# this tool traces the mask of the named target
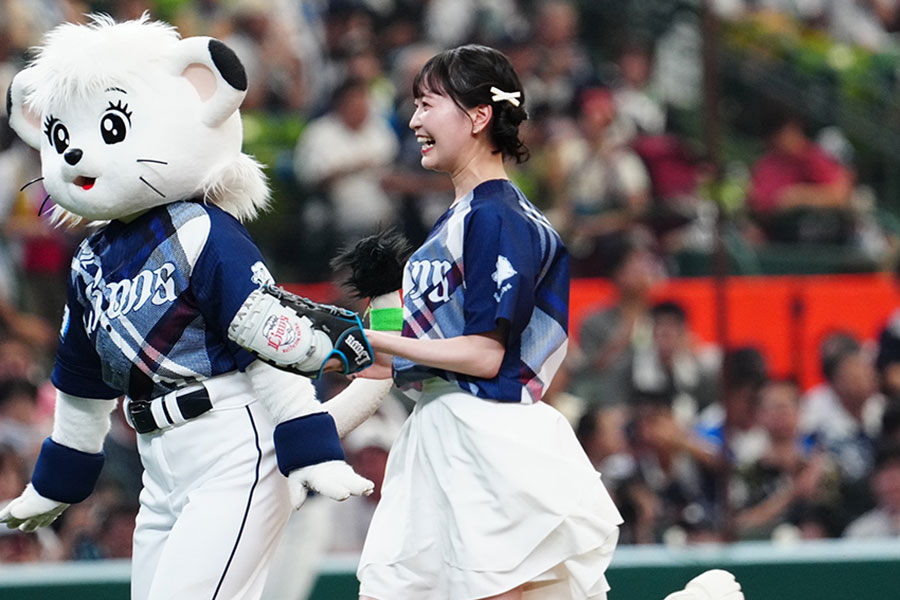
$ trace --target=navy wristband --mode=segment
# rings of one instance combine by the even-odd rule
[[[328,412],[320,412],[307,415],[286,421],[277,425],[274,431],[274,442],[279,470],[286,476],[292,471],[303,467],[332,460],[344,460],[344,455],[334,420]]]
[[[43,443],[32,477],[32,483],[36,491],[43,497],[60,502],[71,504],[83,501],[92,493],[104,463],[104,453],[93,454],[80,451],[60,444],[48,437]]]

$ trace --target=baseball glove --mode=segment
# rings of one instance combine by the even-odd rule
[[[320,377],[331,357],[339,359],[341,365],[339,372],[346,374],[357,372],[372,364],[373,352],[364,334],[361,320],[356,313],[336,306],[317,303],[274,286],[266,286],[251,293],[230,324],[228,334],[232,340],[262,360],[278,368],[312,378]]]

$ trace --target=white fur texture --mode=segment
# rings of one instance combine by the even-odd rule
[[[736,580],[734,575],[727,571],[719,569],[713,569],[700,574],[688,583],[683,590],[671,594],[664,600],[744,600],[741,586]]]
[[[88,453],[94,454],[99,453],[102,449],[105,438],[110,428],[110,414],[117,404],[117,400],[103,400],[84,398],[70,395],[63,392],[57,391],[53,431],[50,437],[61,445]]]
[[[393,384],[392,379],[380,380],[357,379],[352,382],[342,391],[326,402],[321,403],[317,400],[312,382],[307,378],[281,370],[261,361],[256,360],[246,369],[255,390],[276,423],[318,412],[327,411],[334,420],[339,436],[342,437],[357,427],[378,409]]]
[[[328,401],[322,404],[322,408],[331,414],[335,422],[339,436],[343,437],[351,431],[355,429],[378,410],[393,384],[393,379],[368,379],[356,378],[347,387]]]
[[[150,21],[146,12],[140,19],[116,23],[107,15],[92,15],[90,24],[84,25],[66,23],[58,26],[46,34],[40,46],[33,49],[34,57],[30,65],[38,69],[41,77],[40,84],[32,89],[25,99],[31,109],[43,114],[54,107],[80,103],[95,93],[129,79],[142,76],[142,71],[149,65],[163,62],[180,37],[174,27],[165,23]],[[121,52],[110,52],[111,48],[121,49]]]
[[[293,471],[288,476],[288,484],[291,502],[295,510],[300,508],[308,496],[308,491],[313,490],[332,499],[339,501],[345,500],[352,495],[357,496],[370,495],[374,490],[374,482],[360,476],[344,461],[334,460],[307,466]]]
[[[215,75],[216,68],[209,55],[207,37],[181,40],[176,30],[168,24],[151,21],[146,13],[139,19],[116,24],[109,16],[95,14],[87,25],[62,24],[47,34],[27,69],[16,75],[12,85],[13,108],[10,123],[23,140],[41,149],[43,183],[55,202],[52,219],[56,224],[72,224],[80,221],[97,222],[130,217],[155,206],[196,198],[219,206],[241,220],[250,220],[269,205],[269,190],[260,164],[240,151],[243,135],[238,105],[244,94],[219,78],[212,99],[201,96],[192,79],[183,75],[187,64],[207,69]],[[111,144],[102,134],[111,110],[128,126],[125,138]],[[54,124],[64,125],[68,138],[64,149],[54,143]],[[233,112],[209,125],[212,105],[228,107]],[[75,165],[65,158],[65,152],[76,148],[83,153]],[[84,177],[96,180],[90,188],[79,183]],[[115,105],[128,109],[116,111]]]
[[[316,399],[315,390],[311,381],[307,378],[278,369],[260,360],[256,360],[246,369],[257,395],[273,418],[276,424],[295,418],[322,411],[322,406]]]

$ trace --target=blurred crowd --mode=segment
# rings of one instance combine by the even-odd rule
[[[275,212],[290,231],[288,244],[253,230],[279,281],[312,281],[329,276],[326,258],[350,240],[395,225],[416,245],[453,199],[449,179],[420,169],[420,147],[406,124],[412,111],[411,80],[420,66],[438,50],[474,40],[500,48],[511,58],[523,82],[529,116],[524,132],[532,159],[510,171],[517,184],[550,218],[569,246],[574,277],[608,277],[618,289],[615,304],[588,315],[574,335],[569,356],[547,399],[567,414],[625,517],[623,544],[900,535],[900,314],[877,342],[837,332],[823,343],[819,358],[825,383],[807,391],[796,382],[771,377],[763,354],[756,348],[704,348],[693,339],[685,309],[674,302],[652,303],[650,291],[662,278],[680,275],[674,258],[682,251],[713,251],[720,210],[713,188],[719,166],[682,127],[690,114],[702,114],[699,2],[692,2],[656,37],[625,31],[599,40],[589,25],[620,6],[667,4],[545,0],[167,0],[149,1],[7,0],[0,8],[0,88],[5,89],[43,33],[61,21],[85,21],[85,12],[104,11],[119,19],[138,18],[145,10],[176,25],[183,36],[213,35],[233,48],[247,69],[249,86],[244,112],[300,118],[300,134],[268,168],[277,193]],[[69,258],[85,230],[50,228],[45,217],[47,197],[40,184],[25,185],[39,175],[39,157],[12,134],[4,117],[0,122],[0,503],[20,493],[51,425],[54,395],[48,380],[64,300]],[[773,102],[759,113],[759,154],[748,163],[738,210],[728,211],[745,243],[752,247],[773,243],[834,245],[863,253],[878,267],[892,263],[895,241],[874,221],[841,131],[817,131],[787,107]],[[0,562],[128,557],[141,475],[133,434],[117,411],[106,447],[107,461],[98,489],[88,500],[69,509],[53,527],[32,535],[0,530]],[[893,44],[900,3],[894,0],[714,0],[719,15],[730,20],[756,10],[786,11],[855,45]],[[347,439],[348,458],[359,472],[379,481],[392,440],[409,407],[393,398],[377,417]],[[298,528],[341,522],[323,534],[319,550],[358,550],[378,494],[344,503]]]
[[[672,301],[653,302],[650,294],[659,272],[646,240],[631,239],[609,249],[617,300],[585,317],[578,332],[579,344],[569,352],[563,374],[555,380],[553,402],[576,422],[576,431],[625,518],[621,539],[625,543],[678,543],[758,539],[789,540],[843,537],[897,537],[900,531],[900,311],[886,323],[878,340],[863,340],[846,331],[834,330],[822,339],[817,358],[823,383],[804,390],[796,380],[773,376],[761,348],[746,346],[721,349],[698,344],[688,325],[690,319],[684,307]]]

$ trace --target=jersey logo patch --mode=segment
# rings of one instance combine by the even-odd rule
[[[517,272],[507,258],[502,255],[498,255],[495,270],[491,277],[497,284],[498,291],[493,295],[495,300],[499,302],[505,292],[512,288],[512,283],[505,283],[507,280],[515,276]]]
[[[125,279],[114,282],[104,282],[101,268],[97,269],[96,278],[84,289],[91,305],[85,316],[85,326],[89,335],[98,327],[101,315],[105,313],[110,321],[138,310],[149,301],[155,306],[161,306],[177,299],[175,280],[172,276],[176,270],[175,264],[167,262],[155,270],[145,269],[132,279]]]
[[[449,301],[449,283],[446,276],[452,268],[451,262],[444,260],[422,260],[410,262],[409,271],[413,285],[409,293],[411,299],[419,298],[427,292],[427,300],[433,303],[439,303]]]
[[[261,261],[258,261],[251,266],[252,277],[251,275],[251,281],[261,288],[270,284],[274,284],[274,279],[266,267]]]
[[[287,316],[281,315],[271,315],[264,323],[262,327],[262,332],[268,345],[275,350],[284,353],[288,353],[298,346],[301,340],[301,334],[300,325],[295,323],[292,327],[291,321]]]

